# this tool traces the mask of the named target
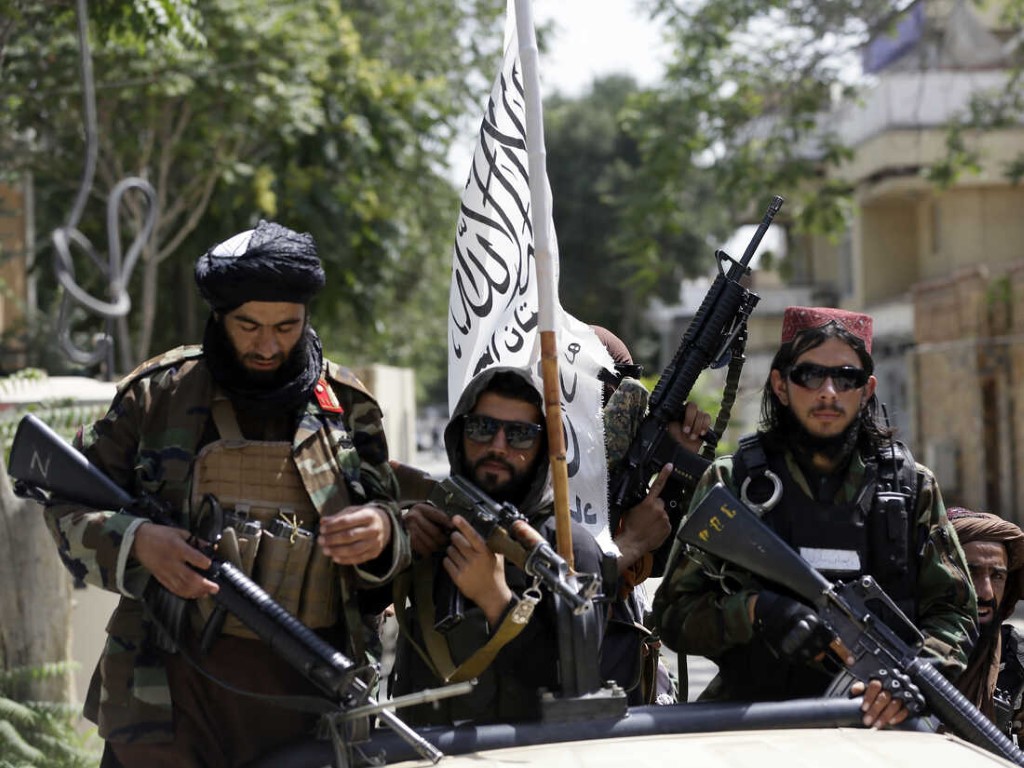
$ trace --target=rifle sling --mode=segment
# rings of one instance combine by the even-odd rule
[[[439,680],[446,682],[462,682],[479,677],[492,663],[501,649],[517,636],[528,623],[514,620],[517,612],[513,610],[506,611],[499,626],[486,643],[461,664],[455,666],[446,638],[434,629],[435,604],[433,597],[433,566],[430,558],[420,558],[396,580],[394,605],[400,629],[411,645]],[[416,643],[409,629],[406,600],[412,581],[417,614],[424,640],[425,650]]]
[[[745,348],[747,336],[745,327],[732,346],[731,356],[727,372],[726,381],[714,427],[715,435],[724,435],[731,417],[731,411],[737,395],[743,366],[745,362]],[[710,460],[715,459],[715,446],[705,444],[701,450],[701,456]]]
[[[238,688],[207,671],[198,660],[185,649],[184,643],[176,639],[174,643],[176,650],[162,649],[165,653],[178,653],[195,671],[214,684],[237,695],[260,701],[289,710],[314,714],[325,714],[338,711],[338,705],[325,697],[263,694]],[[145,615],[158,629],[169,637],[176,637],[171,628],[164,622],[164,618],[150,605],[148,596],[144,596],[141,600]],[[161,585],[158,589],[185,604],[189,601],[178,598]]]

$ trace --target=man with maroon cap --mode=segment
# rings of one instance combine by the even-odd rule
[[[966,670],[957,682],[958,689],[1005,733],[1012,737],[1019,733],[1024,716],[1024,636],[1008,621],[1024,592],[1024,534],[1018,525],[990,513],[973,511],[960,507],[950,507],[948,514],[960,540],[977,596],[981,635],[971,654]]]
[[[694,495],[693,509],[717,482],[730,488],[807,561],[831,581],[845,581],[871,574],[925,635],[924,653],[952,678],[962,673],[976,632],[976,602],[963,554],[948,520],[934,475],[916,461],[881,418],[871,355],[872,319],[868,315],[821,307],[790,307],[785,311],[781,342],[763,390],[761,430],[742,439],[736,454],[720,458],[707,470]],[[701,698],[740,701],[793,699],[840,692],[841,666],[825,653],[831,638],[812,609],[779,585],[766,583],[737,567],[678,544],[654,602],[655,619],[663,641],[677,652],[708,656],[720,669]],[[864,693],[864,724],[875,727],[896,724],[908,717],[907,702],[918,694],[912,685],[902,693],[873,679],[867,687],[855,683],[850,693]]]

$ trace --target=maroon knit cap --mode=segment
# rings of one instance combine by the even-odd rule
[[[804,331],[824,327],[831,323],[835,323],[863,341],[867,352],[871,354],[873,323],[872,317],[866,314],[827,307],[813,307],[791,306],[784,311],[781,339],[783,344],[793,341],[798,334]]]

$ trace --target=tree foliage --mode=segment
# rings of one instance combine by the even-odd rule
[[[851,155],[825,118],[841,99],[855,99],[864,83],[858,55],[869,38],[891,33],[911,0],[642,0],[643,9],[665,26],[673,54],[664,83],[635,101],[636,119],[632,124],[645,161],[644,174],[650,182],[649,193],[638,201],[638,207],[682,199],[694,173],[711,179],[705,204],[725,207],[737,221],[759,211],[772,193],[786,191],[786,213],[802,231],[835,234],[847,224],[844,209],[852,189],[824,173]],[[966,136],[972,131],[1022,119],[1020,88],[1012,88],[1003,94],[979,94],[969,111],[950,126],[947,157],[931,172],[936,181],[948,180],[971,169],[977,159]],[[1006,0],[1005,26],[1020,31],[1022,0]],[[1019,70],[1013,74],[1012,84],[1019,82]]]
[[[545,135],[548,175],[552,190],[553,210],[561,257],[559,291],[565,309],[582,320],[606,326],[627,340],[634,351],[643,345],[646,327],[640,312],[653,295],[671,302],[678,299],[678,284],[683,277],[708,271],[711,253],[698,233],[717,230],[715,223],[699,218],[709,211],[677,208],[678,197],[669,205],[632,205],[640,196],[646,199],[647,179],[641,168],[640,146],[629,130],[635,111],[634,103],[647,95],[629,76],[610,76],[596,80],[589,92],[576,99],[555,95],[545,102]]]
[[[444,164],[460,116],[470,109],[474,82],[488,82],[501,41],[499,16],[504,4],[493,0],[327,3],[216,0],[198,5],[140,0],[126,9],[110,0],[90,15],[98,126],[99,156],[86,233],[94,242],[102,236],[103,204],[116,182],[129,174],[146,178],[157,191],[159,219],[131,283],[132,363],[167,345],[195,341],[201,314],[188,285],[191,265],[200,251],[265,217],[311,232],[319,243],[330,286],[313,310],[328,350],[364,362],[387,351],[386,362],[414,366],[433,356],[433,369],[443,367],[447,268],[455,207]],[[25,0],[7,40],[3,62],[7,107],[0,134],[15,137],[23,163],[17,168],[5,160],[6,170],[30,171],[36,180],[40,233],[46,233],[65,217],[80,177],[83,113],[74,13],[66,6]],[[128,238],[144,214],[138,199],[129,199],[123,228]],[[79,278],[102,295],[102,288],[88,283],[95,271],[85,266]],[[154,17],[174,33],[153,35]],[[477,29],[468,47],[462,34]]]

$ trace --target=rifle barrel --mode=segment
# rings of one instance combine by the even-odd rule
[[[784,201],[783,197],[775,194],[761,222],[749,243],[740,262],[745,268],[748,265],[766,232],[771,224],[774,217],[780,209]]]

